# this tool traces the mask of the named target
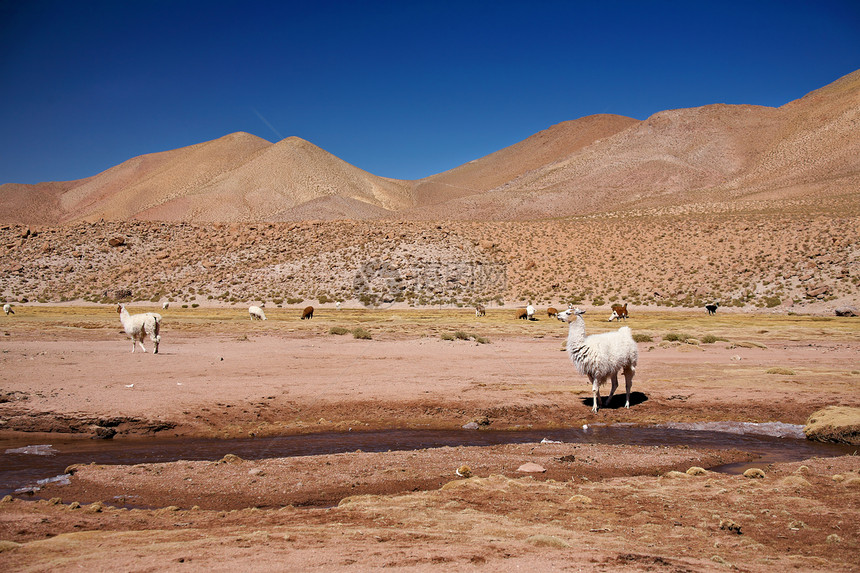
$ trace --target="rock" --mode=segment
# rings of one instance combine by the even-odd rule
[[[835,316],[844,317],[858,317],[858,311],[856,307],[850,306],[837,307],[839,308],[834,309]]]
[[[807,438],[814,441],[844,443],[852,445],[860,445],[860,408],[843,406],[831,406],[815,412],[809,417],[803,431]]]
[[[113,428],[109,428],[98,426],[95,429],[95,438],[100,439],[112,439],[116,435],[117,431]]]
[[[542,473],[547,472],[545,468],[535,463],[529,462],[522,465],[517,469],[518,472],[527,473]]]
[[[810,298],[818,298],[822,297],[830,292],[830,286],[826,285],[823,285],[815,287],[806,290],[806,296]]]
[[[752,479],[762,479],[766,475],[764,471],[758,468],[751,468],[746,470],[743,474],[743,476]]]
[[[703,468],[697,466],[693,466],[686,470],[686,474],[695,476],[704,475],[708,472]]]
[[[123,246],[126,244],[125,239],[126,238],[119,236],[109,238],[108,243],[110,247],[118,247]]]
[[[220,464],[238,464],[243,462],[242,458],[234,454],[226,454],[223,458],[215,463]]]

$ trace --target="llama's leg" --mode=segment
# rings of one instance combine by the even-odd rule
[[[154,345],[154,354],[157,354],[160,340],[160,334],[159,336],[160,327],[159,322],[153,318],[150,333],[150,337]]]
[[[613,396],[618,386],[618,379],[617,372],[613,372],[611,376],[611,386],[609,395],[604,399],[604,407],[608,406],[611,402]]]
[[[629,365],[624,371],[625,380],[626,384],[626,401],[625,408],[630,408],[630,395],[632,387],[633,378],[635,373],[635,366]]]
[[[593,394],[593,403],[592,412],[596,413],[598,411],[599,397],[599,390],[600,380],[596,379],[597,378],[592,378]]]
[[[143,343],[144,337],[146,333],[144,329],[140,329],[142,330],[135,335],[134,334],[133,340],[135,340],[143,352],[146,353],[145,347]]]

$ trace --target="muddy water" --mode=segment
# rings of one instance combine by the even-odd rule
[[[52,441],[0,440],[0,496],[37,487],[40,480],[62,480],[64,469],[73,464],[129,464],[168,462],[179,460],[217,460],[231,453],[246,459],[259,459],[341,453],[355,451],[375,452],[393,450],[410,450],[448,446],[484,446],[515,443],[532,443],[547,440],[569,443],[620,444],[647,446],[671,446],[684,445],[695,448],[720,449],[737,449],[759,455],[755,462],[709,469],[731,473],[739,473],[754,465],[851,454],[857,451],[856,447],[806,441],[799,426],[780,424],[746,424],[718,423],[667,427],[603,426],[549,431],[393,430],[374,432],[324,433],[309,435],[225,440],[209,439],[163,439],[107,441],[102,440]]]

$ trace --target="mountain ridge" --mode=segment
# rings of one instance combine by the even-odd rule
[[[91,177],[75,181],[0,185],[0,221],[7,224],[58,225],[99,219],[230,223],[314,219],[517,220],[561,217],[613,211],[748,200],[827,196],[856,192],[860,173],[860,69],[778,108],[740,104],[716,104],[657,112],[643,121],[605,113],[558,123],[508,147],[436,175],[416,180],[399,180],[375,176],[296,136],[273,143],[242,131],[182,148],[137,156]]]

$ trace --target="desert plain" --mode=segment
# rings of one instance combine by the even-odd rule
[[[356,451],[286,458],[244,459],[242,450],[213,460],[114,465],[73,464],[67,483],[47,484],[33,494],[19,493],[0,502],[0,561],[12,570],[50,571],[83,567],[95,570],[437,570],[440,566],[474,570],[768,571],[778,567],[847,572],[858,569],[860,458],[850,455],[755,465],[756,455],[738,448],[663,445],[589,444],[587,439],[576,443],[533,442],[478,446],[427,447],[412,451]],[[266,321],[250,321],[244,307],[167,308],[130,303],[134,311],[160,311],[164,324],[159,354],[131,352],[113,305],[32,305],[18,306],[2,327],[3,444],[47,444],[70,437],[85,441],[113,429],[113,442],[136,444],[147,440],[251,437],[263,443],[274,436],[398,429],[463,429],[479,432],[554,430],[588,427],[727,421],[803,425],[813,412],[830,405],[860,406],[860,325],[850,317],[721,311],[632,309],[627,324],[642,340],[631,408],[623,408],[623,389],[608,407],[591,413],[591,388],[562,351],[568,326],[541,313],[535,321],[516,320],[511,309],[491,309],[480,319],[469,309],[359,308],[318,306],[313,320],[300,320],[301,308],[268,309]],[[588,308],[586,325],[591,333],[617,328],[599,308]],[[753,464],[763,478],[708,470],[738,461]]]

